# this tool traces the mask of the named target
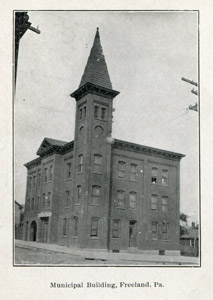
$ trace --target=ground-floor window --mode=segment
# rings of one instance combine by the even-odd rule
[[[162,236],[163,240],[168,240],[168,223],[164,222],[162,225]]]
[[[74,220],[74,235],[77,236],[78,236],[78,217],[75,217]]]
[[[96,217],[92,217],[91,222],[91,236],[96,237],[98,236],[98,218]]]
[[[152,239],[157,239],[158,237],[158,223],[156,222],[152,222],[151,229],[151,235]]]
[[[64,218],[63,221],[63,229],[62,227],[63,231],[63,236],[67,236],[67,226],[68,222],[67,218]]]
[[[112,235],[113,238],[119,238],[120,234],[120,221],[119,219],[115,219],[114,221],[113,219]]]

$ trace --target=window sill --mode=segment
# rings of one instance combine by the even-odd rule
[[[103,173],[101,172],[97,172],[93,171],[92,173],[94,174],[103,175]]]
[[[90,203],[91,206],[96,206],[100,207],[101,206],[100,202],[99,204]]]
[[[90,236],[90,239],[94,240],[97,239],[95,240],[100,240],[100,238],[95,236],[93,237],[94,236]]]
[[[125,208],[121,207],[116,207],[116,208],[121,210],[125,210]]]
[[[80,206],[80,203],[74,203],[75,206]]]
[[[138,182],[138,180],[137,179],[133,180],[135,179],[130,179],[131,182]]]
[[[51,180],[49,181],[43,182],[43,184],[51,183],[53,181]]]
[[[139,209],[137,208],[133,208],[129,207],[130,210],[137,211]]]

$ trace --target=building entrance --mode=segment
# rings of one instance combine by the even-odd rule
[[[29,239],[29,241],[36,241],[37,231],[37,225],[35,221],[33,221],[30,226]]]
[[[41,218],[42,225],[41,228],[41,242],[47,243],[48,241],[48,233],[49,221],[49,217],[45,217]]]
[[[131,220],[129,223],[129,247],[137,247],[137,221],[135,220]]]

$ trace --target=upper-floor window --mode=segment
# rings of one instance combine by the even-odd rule
[[[83,109],[83,118],[86,118],[86,106],[84,106]]]
[[[136,169],[138,169],[137,164],[130,164],[130,180],[135,180],[133,181],[137,180],[137,174],[138,170]]]
[[[151,196],[151,210],[153,211],[157,211],[158,209],[158,196],[154,194]]]
[[[164,222],[162,225],[162,239],[164,240],[168,240],[168,223]]]
[[[43,193],[42,198],[42,208],[44,209],[45,208],[46,198],[45,193]]]
[[[34,211],[35,205],[34,197],[33,199],[32,197],[31,204],[31,211]]]
[[[156,222],[152,222],[151,227],[151,235],[152,239],[157,239],[158,237],[158,223]]]
[[[136,207],[136,200],[137,196],[136,192],[130,192],[129,205],[130,208],[135,209]]]
[[[46,207],[49,208],[50,208],[51,204],[51,193],[49,192],[47,196],[47,202]]]
[[[81,153],[78,157],[78,172],[80,172],[80,174],[83,170],[83,156]]]
[[[101,171],[102,167],[102,155],[96,154],[94,156],[94,172],[97,173],[101,173],[102,169]]]
[[[162,185],[168,185],[168,170],[162,170]]]
[[[95,105],[94,108],[94,118],[98,118],[99,112],[99,106]]]
[[[50,166],[49,171],[49,180],[52,181],[53,177],[53,166]]]
[[[76,196],[78,197],[75,197],[75,204],[79,204],[81,200],[82,189],[80,184],[79,186],[78,184],[77,189],[77,195]]]
[[[67,189],[66,194],[65,206],[68,206],[66,207],[70,206],[70,191],[68,190]]]
[[[158,169],[154,167],[153,167],[151,171],[151,183],[153,184],[157,184],[158,182]]]
[[[79,111],[79,119],[81,120],[83,117],[83,108],[80,108]]]
[[[119,161],[118,164],[118,177],[121,178],[125,178],[126,168],[126,163],[122,161]]]
[[[29,189],[33,188],[32,187],[32,177],[29,177]]]
[[[91,236],[93,237],[97,237],[98,235],[98,218],[96,217],[92,217],[91,220]]]
[[[75,216],[74,219],[74,236],[78,236],[78,222],[79,220],[77,216]]]
[[[26,210],[30,210],[30,199],[27,199],[26,204]]]
[[[46,167],[44,170],[44,182],[47,182],[48,178],[48,169]]]
[[[39,187],[41,183],[41,173],[39,173],[38,176],[37,184],[38,186]]]
[[[119,219],[115,219],[113,220],[112,233],[112,237],[115,238],[119,238],[120,236],[120,221]]]
[[[106,108],[102,107],[101,110],[101,119],[104,120],[106,119]]]
[[[63,236],[67,236],[68,221],[67,219],[68,218],[64,218],[63,221],[63,225],[62,229],[63,233]]]
[[[125,203],[125,192],[121,190],[117,191],[117,207],[122,208],[124,208],[125,204],[124,201]]]
[[[100,204],[101,191],[101,187],[99,186],[93,186],[92,189],[92,204]]]
[[[168,197],[167,196],[163,196],[162,199],[162,212],[168,212]]]
[[[33,176],[33,186],[35,189],[36,185],[36,176]]]
[[[36,211],[40,210],[39,209],[39,205],[40,199],[38,195],[36,205]]]
[[[71,177],[71,162],[67,164],[66,175],[66,179],[72,178]]]

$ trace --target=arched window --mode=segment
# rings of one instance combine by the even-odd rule
[[[70,162],[68,163],[67,164],[66,177],[66,179],[70,179],[71,177],[71,162]]]
[[[96,186],[96,185],[92,187],[92,204],[98,205],[99,203],[100,205],[101,192],[101,188],[100,186]]]
[[[154,194],[152,195],[151,196],[151,210],[153,211],[157,211],[158,209],[158,196]]]
[[[80,174],[83,170],[83,156],[81,153],[78,157],[78,171]]]
[[[68,190],[67,189],[66,194],[65,205],[66,207],[70,206],[70,191]]]

